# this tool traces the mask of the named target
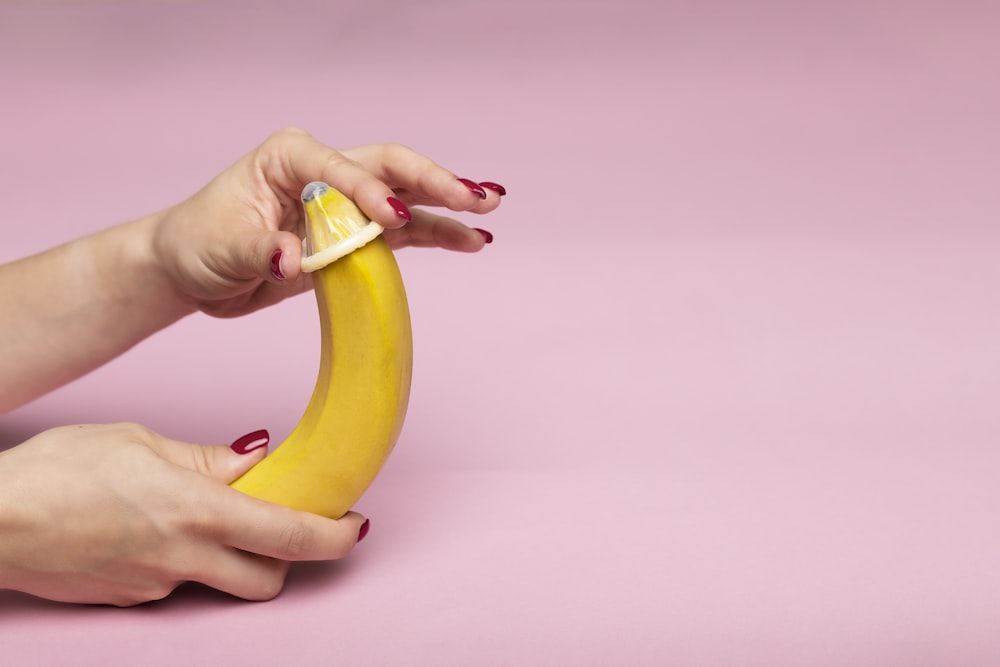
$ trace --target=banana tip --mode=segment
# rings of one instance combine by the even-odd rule
[[[306,185],[303,189],[301,195],[301,199],[303,203],[309,202],[327,192],[330,188],[327,184],[321,181],[315,181]]]

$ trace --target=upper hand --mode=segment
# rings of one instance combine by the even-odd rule
[[[154,235],[154,251],[178,294],[194,307],[216,316],[236,316],[267,306],[311,287],[308,278],[300,269],[304,223],[299,193],[311,181],[322,180],[346,194],[372,219],[386,228],[385,237],[392,247],[431,246],[471,253],[482,249],[489,235],[450,218],[412,207],[424,205],[482,214],[497,208],[503,188],[490,183],[485,187],[458,177],[426,157],[398,144],[369,145],[341,151],[327,147],[302,130],[292,128],[277,132],[187,200],[163,212]]]

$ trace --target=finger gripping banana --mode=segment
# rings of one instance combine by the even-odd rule
[[[287,438],[264,460],[231,484],[235,489],[261,499],[334,518],[343,516],[371,484],[394,447],[402,428],[408,403],[412,368],[412,336],[407,298],[399,269],[392,251],[380,234],[383,228],[368,219],[349,198],[324,183],[310,183],[302,192],[307,228],[302,265],[304,271],[311,271],[319,315],[322,345],[318,377],[305,413]]]

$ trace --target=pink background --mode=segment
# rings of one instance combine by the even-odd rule
[[[5,3],[0,7],[2,261],[180,201],[276,128],[299,124],[334,146],[392,140],[407,143],[469,178],[501,181],[510,191],[500,211],[474,223],[494,231],[497,241],[478,257],[408,249],[399,254],[414,312],[416,369],[409,419],[395,455],[357,508],[372,517],[372,534],[346,561],[295,566],[281,598],[255,605],[189,585],[162,602],[131,609],[64,606],[0,591],[0,659],[6,665],[386,665],[996,665],[1000,659],[1000,345],[1000,89],[996,2],[792,2],[354,0],[341,2]],[[134,420],[181,439],[220,444],[259,427],[283,438],[306,405],[318,359],[315,307],[307,296],[235,322],[192,316],[83,380],[0,419],[0,442],[10,445],[54,424]]]

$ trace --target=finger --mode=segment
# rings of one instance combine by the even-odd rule
[[[221,542],[245,551],[289,561],[308,560],[330,560],[344,557],[362,537],[362,527],[367,524],[367,519],[358,513],[350,512],[336,520],[262,501],[232,489],[224,489],[225,493],[217,494],[214,514],[216,518],[215,537]]]
[[[489,231],[469,227],[454,219],[436,215],[419,209],[413,209],[414,218],[411,223],[400,229],[386,231],[385,236],[392,248],[411,247],[436,247],[459,252],[477,252],[494,239]]]
[[[506,194],[505,188],[489,181],[486,187],[470,179],[460,177],[427,157],[403,145],[390,143],[363,146],[343,151],[343,154],[363,165],[368,171],[393,188],[399,197],[409,204],[443,206],[452,210],[485,213],[495,209],[499,205],[501,193]]]
[[[152,433],[147,444],[162,458],[176,465],[202,474],[227,485],[238,478],[266,456],[269,435],[266,430],[257,430],[237,439],[228,447],[209,445],[200,445],[175,440]]]
[[[213,545],[200,553],[197,559],[198,570],[188,575],[185,580],[194,581],[243,599],[261,601],[273,599],[282,591],[289,567],[288,562],[232,548]]]
[[[321,180],[335,188],[357,203],[368,217],[387,228],[395,228],[404,225],[410,217],[405,205],[398,201],[392,189],[362,165],[346,155],[323,144],[306,132],[296,129],[288,129],[275,134],[264,143],[261,148],[263,170],[272,183],[290,195],[299,196],[304,186],[313,181]]]
[[[222,275],[228,275],[244,279],[258,278],[269,283],[289,284],[297,280],[301,272],[302,243],[300,238],[292,232],[287,231],[265,230],[248,226],[245,230],[230,237],[216,269]]]

